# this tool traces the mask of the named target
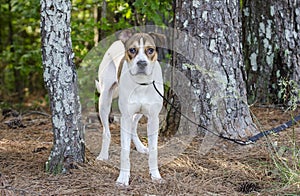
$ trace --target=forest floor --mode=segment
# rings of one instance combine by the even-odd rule
[[[163,148],[159,148],[160,160],[160,172],[165,181],[161,184],[152,182],[147,171],[147,161],[139,161],[148,159],[145,155],[139,155],[133,148],[132,153],[130,186],[126,188],[120,188],[114,185],[118,175],[118,154],[116,147],[112,147],[110,153],[113,161],[94,161],[100,149],[101,136],[100,131],[101,126],[96,122],[89,125],[90,129],[86,129],[86,164],[77,164],[77,168],[66,174],[54,175],[45,173],[44,167],[50,153],[53,140],[50,115],[32,111],[24,112],[20,115],[13,111],[2,111],[3,115],[0,118],[0,195],[300,195],[300,183],[299,174],[300,160],[299,156],[300,138],[300,125],[298,124],[276,135],[265,138],[250,146],[240,146],[227,141],[216,139],[212,146],[204,153],[201,149],[203,138],[200,134],[181,145],[180,149],[175,148],[176,154],[172,155],[164,152]],[[292,117],[291,113],[282,110],[269,107],[256,107],[251,110],[264,130],[269,129],[287,121]],[[119,145],[119,123],[111,124],[113,145]],[[160,139],[159,146],[164,145],[165,140]],[[294,112],[294,115],[300,114],[300,110]],[[142,136],[143,141],[147,140]]]

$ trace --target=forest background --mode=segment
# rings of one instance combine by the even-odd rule
[[[244,1],[240,0],[240,20],[241,30],[240,34],[242,42],[244,59],[244,78],[248,95],[249,104],[257,103],[266,104],[283,104],[290,106],[296,103],[300,95],[298,76],[299,65],[287,56],[299,56],[299,37],[293,40],[293,34],[299,35],[299,29],[300,14],[299,3],[291,1],[266,2],[260,1]],[[29,106],[37,107],[46,105],[48,101],[47,93],[44,87],[41,54],[40,21],[40,0],[19,1],[15,0],[1,0],[0,9],[1,16],[0,29],[0,108],[12,106],[16,107]],[[159,1],[155,0],[151,1],[139,0],[135,1],[113,0],[106,1],[94,0],[72,0],[72,42],[75,55],[75,63],[78,68],[85,56],[99,41],[119,30],[134,26],[147,25],[153,25],[174,27],[174,1],[170,0]],[[272,13],[276,8],[282,17],[282,25],[286,27],[289,19],[285,15],[294,19],[290,23],[291,31],[287,32],[289,27],[282,32],[276,29],[277,16]],[[286,38],[294,47],[281,48],[283,43],[279,43],[282,37]],[[284,13],[285,5],[291,10]]]

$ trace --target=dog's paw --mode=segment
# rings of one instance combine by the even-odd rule
[[[158,183],[163,183],[164,181],[161,176],[158,170],[158,169],[151,171],[150,173],[152,181]]]
[[[119,176],[116,182],[116,185],[119,187],[125,187],[129,185],[129,176],[130,176],[129,172],[120,172]]]

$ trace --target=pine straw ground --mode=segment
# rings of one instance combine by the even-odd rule
[[[94,161],[99,149],[87,148],[86,164],[77,164],[78,168],[67,174],[55,175],[44,173],[44,166],[51,149],[52,139],[50,117],[34,113],[26,113],[19,119],[13,116],[0,118],[0,195],[247,195],[277,195],[300,194],[300,182],[284,183],[282,177],[272,159],[272,152],[269,147],[269,143],[275,143],[279,146],[290,146],[292,131],[296,131],[298,146],[300,146],[299,142],[300,128],[299,124],[281,133],[277,136],[271,136],[269,141],[263,139],[254,145],[243,147],[219,139],[205,155],[199,154],[199,146],[202,140],[201,136],[197,136],[187,145],[185,150],[168,163],[160,165],[160,170],[165,182],[161,184],[152,182],[147,171],[147,165],[142,165],[143,170],[132,170],[130,181],[130,186],[126,188],[120,188],[114,185],[119,172],[117,166],[108,162]],[[253,108],[253,112],[266,130],[289,119],[291,115],[280,110],[267,108]],[[117,125],[112,125],[113,139],[117,141],[118,134]],[[132,161],[132,168],[135,168],[138,163]],[[287,158],[292,152],[287,150]],[[100,138],[89,138],[93,140],[100,140]],[[160,155],[164,153],[159,151]]]

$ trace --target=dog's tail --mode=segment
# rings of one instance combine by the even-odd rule
[[[101,87],[100,89],[100,85],[99,81],[95,80],[95,85],[98,92],[98,93],[102,92],[100,91]]]

